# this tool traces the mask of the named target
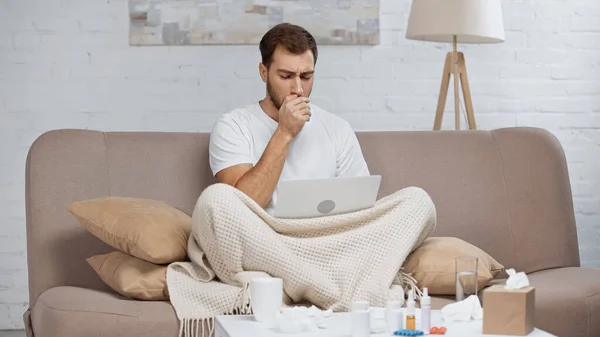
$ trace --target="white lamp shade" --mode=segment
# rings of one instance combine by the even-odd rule
[[[410,13],[406,35],[406,39],[439,42],[453,42],[453,36],[456,35],[458,43],[499,43],[505,40],[502,12],[500,0],[413,0]]]

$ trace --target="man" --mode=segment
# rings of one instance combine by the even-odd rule
[[[262,60],[259,64],[259,73],[266,86],[266,95],[262,100],[224,114],[217,122],[212,130],[209,149],[211,169],[218,181],[235,187],[250,197],[270,213],[276,202],[278,181],[283,180],[369,175],[369,171],[356,136],[348,122],[311,103],[309,99],[314,82],[315,67],[318,55],[316,43],[312,35],[300,26],[282,23],[269,30],[260,41],[260,49]]]
[[[278,289],[283,286],[284,304],[307,304],[336,311],[349,310],[354,300],[364,300],[374,306],[382,306],[389,300],[403,300],[406,287],[415,287],[414,281],[400,269],[407,255],[422,243],[435,228],[435,207],[426,192],[419,188],[408,187],[382,198],[370,210],[353,212],[345,215],[304,219],[276,219],[262,216],[263,210],[271,211],[276,202],[277,187],[279,180],[369,175],[368,169],[355,134],[347,122],[311,103],[309,99],[313,84],[317,50],[313,37],[301,27],[282,23],[268,31],[260,42],[262,61],[259,65],[260,76],[266,85],[266,96],[260,101],[224,114],[214,126],[209,147],[211,168],[220,184],[213,184],[202,191],[194,209],[187,250],[190,262],[178,262],[168,265],[167,280],[170,297],[181,323],[181,331],[218,315],[256,313],[261,309],[254,303],[250,284],[253,279],[274,278]]]

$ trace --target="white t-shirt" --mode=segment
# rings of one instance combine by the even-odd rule
[[[343,119],[311,103],[311,118],[293,140],[280,176],[280,181],[287,180],[369,175],[369,171],[365,161],[357,138],[349,123]],[[210,166],[214,176],[221,170],[234,165],[245,163],[256,165],[277,128],[278,124],[265,113],[258,102],[241,108],[235,109],[221,116],[212,129],[209,148]],[[271,213],[277,199],[277,187],[266,210]]]

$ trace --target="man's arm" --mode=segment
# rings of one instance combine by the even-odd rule
[[[293,138],[290,134],[283,132],[278,129],[273,135],[260,159],[255,166],[248,164],[239,164],[222,170],[216,174],[217,181],[234,186],[249,196],[263,208],[267,207],[277,184],[283,168],[286,159],[290,144]]]
[[[278,127],[272,136],[259,160],[256,165],[252,165],[253,160],[249,150],[248,140],[243,135],[235,121],[229,120],[225,122],[218,123],[211,136],[211,154],[212,168],[218,181],[235,187],[249,196],[263,208],[268,206],[278,182],[292,141],[309,119],[311,115],[307,98],[291,95],[285,98],[280,109]]]

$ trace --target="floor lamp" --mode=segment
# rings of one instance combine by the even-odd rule
[[[413,0],[409,17],[406,35],[406,39],[435,42],[448,42],[453,44],[453,51],[447,53],[444,66],[433,130],[440,130],[451,76],[454,80],[454,94],[455,128],[460,130],[459,87],[459,79],[461,84],[469,129],[476,130],[476,125],[466,67],[465,58],[462,52],[457,52],[457,43],[472,44],[501,43],[505,38],[500,0]]]

